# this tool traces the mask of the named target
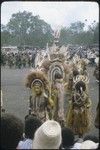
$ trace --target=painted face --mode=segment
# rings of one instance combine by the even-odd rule
[[[35,93],[36,95],[40,95],[42,91],[42,86],[38,84],[34,84],[32,87],[32,93]]]

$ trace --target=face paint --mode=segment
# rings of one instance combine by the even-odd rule
[[[41,94],[42,90],[42,87],[39,85],[33,85],[32,88],[32,93],[35,93],[37,95]]]

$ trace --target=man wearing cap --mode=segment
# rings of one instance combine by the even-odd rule
[[[35,149],[59,149],[60,146],[62,141],[61,131],[61,127],[59,123],[53,120],[48,120],[45,122],[36,130],[35,135],[33,141],[32,148]]]

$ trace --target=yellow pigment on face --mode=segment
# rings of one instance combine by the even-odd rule
[[[37,95],[41,93],[42,89],[42,87],[38,85],[36,85],[32,86],[31,90],[32,88],[32,93],[35,93]]]

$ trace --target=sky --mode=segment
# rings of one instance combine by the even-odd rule
[[[63,27],[69,27],[71,23],[79,21],[84,22],[87,26],[91,24],[94,20],[97,22],[99,22],[99,6],[97,2],[83,2],[79,1],[69,2],[68,1],[62,2],[64,1],[57,2],[59,1],[53,2],[45,2],[33,1],[35,2],[29,1],[31,2],[26,1],[22,2],[18,1],[12,1],[8,2],[3,2],[1,6],[1,24],[2,24],[6,25],[9,21],[12,15],[12,14],[25,11],[30,12],[32,12],[33,16],[38,15],[40,16],[40,19],[42,19],[49,24],[50,24],[53,30],[59,29]],[[87,21],[84,20],[88,19],[87,20]]]

